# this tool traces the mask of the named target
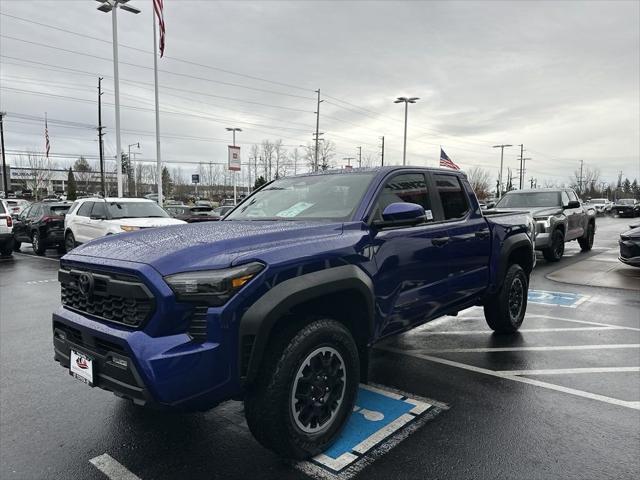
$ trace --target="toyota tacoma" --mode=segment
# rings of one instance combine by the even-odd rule
[[[55,358],[73,377],[142,405],[191,411],[209,409],[227,399],[243,399],[249,428],[261,444],[286,457],[305,458],[322,452],[338,435],[352,411],[359,382],[367,382],[369,350],[377,341],[434,319],[478,305],[483,306],[487,324],[498,333],[516,333],[525,316],[529,278],[534,265],[534,221],[528,213],[496,213],[484,216],[465,175],[457,171],[408,167],[385,167],[350,171],[316,173],[275,180],[252,193],[220,222],[179,225],[119,234],[86,243],[60,259],[61,307],[52,315]]]

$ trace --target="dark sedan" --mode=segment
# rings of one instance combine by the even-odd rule
[[[633,225],[631,230],[625,232],[620,235],[619,245],[620,247],[620,253],[619,260],[628,265],[640,268],[640,225]]]
[[[173,217],[190,223],[206,221],[212,221],[219,220],[219,217],[214,216],[211,208],[206,206],[169,205],[165,207],[165,210]]]
[[[60,252],[64,254],[64,216],[71,206],[71,203],[53,202],[38,202],[32,204],[20,213],[14,224],[13,231],[15,240],[14,243],[14,249],[18,251],[22,243],[31,243],[35,253],[39,255],[43,255],[47,248],[57,247]]]
[[[633,217],[640,216],[640,204],[637,200],[633,199],[619,199],[613,207],[613,212],[620,216],[628,216]]]

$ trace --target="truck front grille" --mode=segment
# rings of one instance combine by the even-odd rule
[[[58,275],[61,286],[61,300],[64,307],[89,316],[135,328],[139,328],[148,320],[155,310],[155,304],[154,297],[145,285],[136,276],[97,271],[60,268]]]

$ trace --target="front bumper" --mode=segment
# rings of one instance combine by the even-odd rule
[[[535,240],[535,250],[543,250],[550,247],[551,242],[551,238],[550,234],[545,232],[540,232],[542,233],[536,233]]]
[[[620,253],[619,260],[624,263],[631,266],[640,267],[640,240],[632,240],[627,238],[619,240]]]
[[[69,368],[70,348],[82,352],[94,359],[94,386],[110,391],[119,396],[130,399],[136,404],[162,408],[174,408],[182,410],[206,410],[236,394],[230,384],[229,366],[220,344],[212,342],[195,342],[185,333],[161,337],[152,337],[140,330],[131,330],[124,327],[107,325],[102,322],[92,320],[61,307],[53,316],[53,334],[54,358],[65,368]],[[127,367],[119,366],[116,360],[127,361]]]

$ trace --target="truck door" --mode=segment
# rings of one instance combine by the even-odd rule
[[[568,222],[566,240],[572,240],[576,238],[584,236],[584,228],[583,223],[586,216],[584,208],[581,206],[577,208],[567,208],[563,211],[567,217],[567,222]],[[567,190],[566,192],[570,201],[579,201],[579,199],[573,190]]]
[[[470,185],[458,175],[442,173],[432,173],[432,187],[437,193],[437,201],[435,205],[436,218],[446,229],[447,244],[441,247],[441,255],[446,259],[448,278],[448,294],[443,300],[443,308],[449,308],[466,303],[485,289],[489,281],[489,263],[491,247],[491,237],[489,227],[479,210],[475,197],[470,195],[471,189]]]
[[[433,244],[441,242],[441,237],[446,237],[446,226],[432,223],[428,220],[426,224],[388,229],[372,230],[372,242],[373,258],[377,266],[374,281],[378,313],[382,320],[378,327],[377,335],[385,335],[404,329],[433,315],[439,308],[441,299],[446,293],[447,276],[448,272],[447,259],[441,255],[441,249]],[[370,215],[371,220],[380,219],[385,207],[394,202],[408,202],[423,205],[428,219],[432,219],[431,201],[424,172],[420,171],[413,173],[400,173],[387,178],[379,190]]]

